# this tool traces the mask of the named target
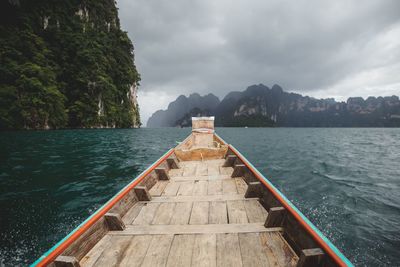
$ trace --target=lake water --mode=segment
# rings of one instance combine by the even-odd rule
[[[237,148],[266,176],[357,266],[400,266],[400,129],[337,128],[219,128],[216,133]],[[34,132],[4,132],[0,134],[0,265],[28,265],[62,238],[159,157],[189,134],[191,130],[174,128],[144,129],[40,131]]]

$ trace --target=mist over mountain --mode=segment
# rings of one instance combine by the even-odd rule
[[[211,94],[202,97],[197,94],[193,94],[188,97],[182,95],[169,105],[167,110],[159,110],[152,115],[147,124],[148,127],[183,127],[190,126],[190,116],[216,115],[216,125],[224,127],[272,127],[276,126],[287,127],[400,127],[400,102],[398,96],[376,97],[369,97],[365,100],[361,97],[351,97],[345,102],[338,102],[331,98],[325,99],[318,99],[294,93],[285,92],[279,85],[275,85],[270,88],[262,84],[250,86],[242,92],[230,92],[221,101],[215,96]]]

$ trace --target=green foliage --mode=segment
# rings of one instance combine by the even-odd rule
[[[140,126],[140,119],[137,105],[130,100],[129,90],[132,85],[138,85],[140,77],[134,64],[133,46],[126,32],[121,31],[114,1],[108,0],[73,0],[69,1],[43,0],[34,1],[20,0],[16,5],[3,0],[0,5],[0,125],[0,129],[16,129],[27,128],[32,129],[74,127],[133,127]]]

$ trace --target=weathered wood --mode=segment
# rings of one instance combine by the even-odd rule
[[[177,202],[174,210],[172,216],[170,223],[172,225],[183,225],[188,224],[192,208],[193,203],[191,202]]]
[[[179,169],[180,167],[177,159],[172,157],[170,157],[166,159],[167,163],[168,164],[170,169]]]
[[[324,253],[322,249],[318,248],[315,248],[311,249],[305,249],[301,251],[301,254],[299,260],[297,264],[297,267],[304,267],[321,266],[323,265],[324,257]]]
[[[259,236],[259,233],[239,233],[239,240],[240,244],[242,261],[244,266],[267,266],[268,262],[265,254],[262,248]]]
[[[101,255],[95,263],[94,266],[118,266],[122,260],[123,259],[123,255],[125,255],[125,251],[128,247],[132,239],[132,236],[112,236],[110,242],[110,246],[106,249],[105,249]]]
[[[238,193],[236,186],[235,180],[233,179],[229,179],[231,180],[223,180],[222,183],[223,190],[223,194],[234,194]]]
[[[168,174],[167,169],[163,167],[157,167],[155,170],[155,171],[157,175],[159,180],[170,180],[170,178]]]
[[[195,267],[199,266],[205,266],[212,267],[216,266],[216,235],[214,234],[203,234],[201,235],[196,235],[195,238],[192,258],[192,262],[191,266]]]
[[[158,181],[149,191],[150,195],[153,196],[161,196],[164,191],[164,190],[168,183],[168,181]]]
[[[146,225],[151,223],[160,204],[161,203],[157,203],[149,202],[143,207],[138,215],[132,224],[139,225]]]
[[[133,207],[126,213],[124,217],[122,217],[122,221],[126,224],[131,224],[135,219],[138,215],[145,204],[144,202],[136,202]]]
[[[115,230],[121,231],[125,229],[125,225],[123,221],[122,220],[120,215],[115,213],[106,213],[104,216],[106,222],[109,230],[117,231]]]
[[[175,235],[171,246],[169,254],[167,263],[167,267],[186,267],[191,265],[192,256],[195,236],[193,235]]]
[[[54,264],[57,267],[80,267],[80,263],[79,262],[76,258],[77,257],[69,256],[59,256],[55,259]]]
[[[298,261],[298,257],[295,253],[290,247],[279,232],[265,232],[260,234],[261,242],[263,249],[267,256],[267,260],[268,260],[271,266],[285,266],[292,267],[296,266]]]
[[[210,176],[196,176],[178,177],[171,177],[171,182],[191,181],[199,181],[218,180],[232,180],[232,178],[228,175],[224,174],[226,175]]]
[[[181,182],[181,184],[177,193],[177,196],[191,196],[193,193],[194,181],[184,181],[186,182]]]
[[[207,163],[208,169],[208,174],[209,176],[214,175],[220,175],[219,166],[218,162],[215,162],[211,161]]]
[[[145,257],[141,266],[145,267],[147,266],[152,267],[165,266],[167,262],[170,248],[173,239],[173,235],[155,235],[152,240],[150,244]]]
[[[206,162],[200,162],[198,166],[196,172],[196,176],[207,176],[208,174],[208,166]]]
[[[202,196],[207,195],[208,183],[208,181],[200,180],[196,181],[194,183],[193,195],[196,196]]]
[[[210,201],[209,219],[209,223],[212,224],[226,224],[228,223],[227,212],[226,202],[224,201],[212,201],[211,203]]]
[[[274,208],[270,208],[268,212],[268,215],[265,222],[265,227],[279,227],[283,225],[286,215],[286,209],[283,207],[272,207]]]
[[[223,191],[222,188],[222,181],[220,180],[212,180],[208,181],[208,195],[221,195]]]
[[[144,257],[145,257],[153,236],[151,235],[137,235],[132,238],[130,243],[125,252],[124,258],[122,260],[120,264],[121,267],[139,267],[143,261]]]
[[[239,243],[238,234],[234,233],[235,234],[217,234],[217,266],[226,267],[242,267],[242,262]]]
[[[249,201],[244,201],[244,204],[248,219],[250,223],[263,222],[265,222],[267,216],[267,212],[256,199],[253,199]]]
[[[265,232],[283,232],[283,227],[271,228],[265,228],[262,223],[243,223],[241,224],[205,224],[171,225],[127,225],[125,231],[110,231],[107,235],[150,235],[173,234],[208,234],[212,233],[216,234],[221,233],[242,233]]]
[[[245,198],[256,198],[261,197],[262,193],[262,186],[260,182],[250,182],[248,185],[245,195]]]
[[[135,192],[137,196],[139,201],[149,201],[151,200],[151,196],[146,187],[147,186],[136,186],[134,189]]]
[[[170,181],[167,185],[164,190],[163,196],[176,196],[177,193],[179,189],[181,183],[175,182]]]
[[[152,224],[161,224],[159,225],[169,224],[170,221],[173,214],[173,213],[176,203],[161,203],[157,210],[153,219]]]
[[[171,196],[153,197],[151,202],[153,203],[158,202],[184,202],[209,201],[221,201],[236,200],[240,200],[247,201],[245,200],[250,200],[253,198],[244,199],[242,194],[228,194],[224,195],[220,194],[221,195],[209,195],[201,196],[203,195],[196,196],[198,195],[192,196]]]
[[[140,182],[138,186],[143,186],[147,188],[149,190],[159,181],[158,176],[155,171],[156,170],[153,170]]]
[[[236,201],[227,201],[227,206],[229,223],[231,224],[235,224],[248,223],[248,220],[245,208],[243,202],[243,200],[238,200]]]
[[[236,164],[234,167],[233,173],[232,173],[231,177],[233,178],[238,177],[242,177],[246,171],[247,169],[247,167],[243,164]]]
[[[235,155],[228,155],[225,159],[225,161],[223,165],[223,167],[233,167],[235,162],[237,158],[237,156]]]
[[[209,207],[209,202],[194,202],[193,205],[189,224],[206,224],[208,223]]]
[[[111,235],[105,235],[86,255],[81,259],[80,264],[83,267],[92,267],[101,255],[106,248],[107,250],[110,246]]]
[[[225,175],[229,176],[230,179],[231,177],[231,175],[233,171],[233,167],[224,167],[220,166],[220,171],[221,175]]]
[[[121,217],[124,216],[133,205],[138,202],[138,200],[134,190],[132,190],[127,194],[111,208],[109,212],[112,213],[116,213],[120,215]]]
[[[245,193],[247,189],[247,185],[245,181],[240,177],[236,177],[238,178],[234,178],[236,184],[237,190],[239,194],[245,194]]]

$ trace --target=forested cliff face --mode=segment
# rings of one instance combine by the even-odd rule
[[[0,6],[0,129],[51,129],[67,127],[78,128],[103,127],[140,127],[140,120],[138,106],[136,99],[136,90],[140,77],[134,64],[133,46],[125,31],[121,31],[115,0],[69,0],[65,1],[53,0],[1,0]]]

